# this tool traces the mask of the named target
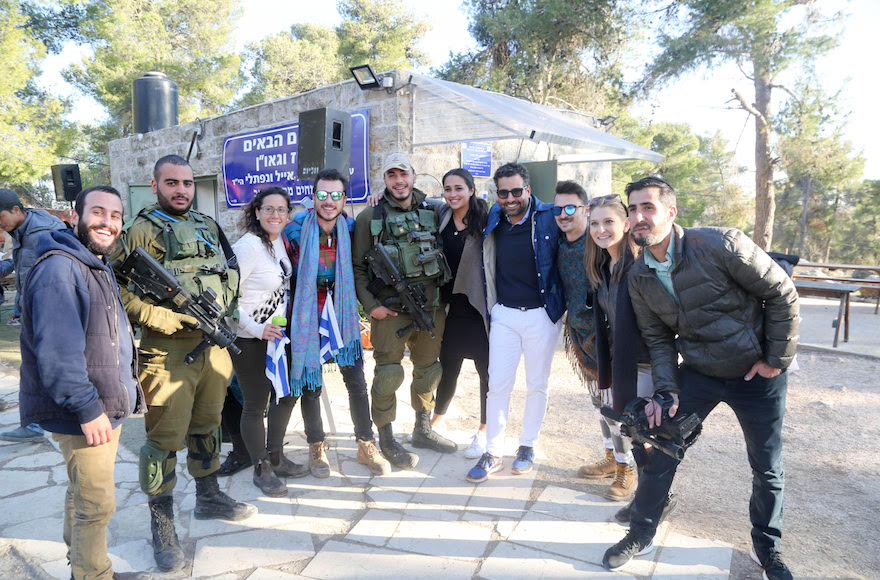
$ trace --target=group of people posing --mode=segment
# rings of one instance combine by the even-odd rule
[[[413,369],[409,396],[416,418],[410,445],[447,454],[458,449],[441,431],[464,359],[473,359],[480,383],[480,424],[465,455],[477,461],[464,477],[477,484],[504,469],[506,425],[520,357],[525,361],[526,394],[522,430],[509,470],[515,475],[531,472],[548,400],[550,367],[564,326],[566,350],[594,405],[622,410],[631,400],[664,392],[675,400],[668,414],[693,413],[704,419],[720,401],[731,405],[741,424],[754,477],[751,504],[753,555],[768,578],[792,578],[780,555],[783,474],[781,454],[787,368],[796,352],[798,298],[790,278],[743,233],[732,229],[684,229],[674,224],[677,210],[674,188],[652,176],[627,185],[624,196],[592,197],[575,181],[558,182],[553,204],[532,195],[527,168],[515,162],[500,166],[493,176],[498,201],[490,207],[477,196],[473,176],[462,168],[443,175],[444,201],[427,198],[415,185],[416,172],[408,155],[393,152],[382,161],[383,192],[354,219],[345,213],[349,182],[337,170],[325,169],[314,180],[312,209],[294,214],[286,190],[271,186],[258,191],[242,213],[243,236],[231,245],[215,221],[193,209],[193,169],[180,156],[164,156],[154,167],[152,187],[157,200],[123,227],[119,192],[106,185],[84,190],[75,201],[74,229],[44,233],[35,244],[36,261],[23,289],[21,399],[22,425],[39,424],[59,439],[70,477],[64,532],[74,579],[113,577],[104,532],[115,507],[112,472],[122,419],[146,410],[146,442],[140,452],[140,484],[149,499],[154,556],[160,571],[180,570],[186,561],[173,524],[177,451],[187,447],[187,467],[196,484],[195,518],[245,519],[256,512],[255,506],[232,499],[219,489],[217,476],[253,466],[253,482],[268,497],[288,494],[283,478],[330,474],[320,410],[323,363],[336,361],[348,392],[359,460],[377,475],[416,467],[419,459],[393,432],[398,389],[404,382],[402,359],[408,347]],[[679,461],[621,436],[619,423],[600,419],[605,456],[578,471],[583,478],[614,478],[604,493],[610,500],[632,500],[616,517],[631,525],[625,537],[605,553],[604,566],[614,570],[650,550],[657,527],[676,505],[670,488]],[[212,289],[228,324],[237,330],[236,355],[216,346],[203,350],[190,365],[184,359],[203,341],[197,320],[148,294],[119,270],[136,246],[143,248],[195,296]],[[401,304],[398,288],[384,284],[364,257],[380,245],[408,285],[424,293],[423,308],[434,329],[424,329]],[[296,399],[300,399],[310,462],[301,466],[283,455],[283,440]],[[289,396],[277,396],[267,345],[287,343]],[[370,320],[375,370],[369,395],[364,371],[358,302]],[[241,417],[230,426],[234,449],[220,467],[221,417],[237,400]],[[662,420],[659,405],[653,398],[645,408],[653,425]],[[142,329],[140,345],[135,349],[131,324]],[[234,396],[226,393],[234,372],[239,387]]]

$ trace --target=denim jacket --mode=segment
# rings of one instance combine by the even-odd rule
[[[552,204],[546,203],[533,196],[530,202],[529,218],[532,234],[532,244],[535,251],[536,268],[538,273],[538,286],[543,299],[544,307],[550,320],[555,323],[560,319],[566,310],[563,286],[556,263],[559,240],[559,230],[552,212]],[[483,271],[486,293],[487,309],[489,313],[498,300],[495,282],[496,269],[495,265],[496,253],[495,239],[493,231],[504,217],[501,205],[497,203],[490,208],[483,243]]]

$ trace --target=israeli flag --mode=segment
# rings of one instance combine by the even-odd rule
[[[277,338],[267,342],[266,367],[266,376],[270,381],[275,391],[277,398],[282,398],[291,394],[291,389],[289,384],[288,369],[288,364],[285,346],[290,343],[290,339],[284,334],[282,339]]]
[[[325,363],[333,360],[337,352],[343,345],[343,339],[338,324],[332,299],[332,291],[328,292],[319,323],[320,353],[321,362]]]

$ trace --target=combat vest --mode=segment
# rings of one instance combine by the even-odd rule
[[[437,233],[437,220],[435,211],[424,201],[409,210],[404,210],[383,200],[374,208],[370,228],[374,245],[382,244],[409,284],[424,283],[438,288],[451,279],[451,273],[439,244],[439,237]],[[438,299],[435,292],[435,306]]]
[[[239,278],[238,270],[227,265],[227,260],[219,236],[219,226],[210,218],[190,209],[188,219],[168,214],[154,204],[141,210],[138,215],[158,227],[162,233],[165,251],[162,265],[188,290],[196,297],[209,288],[215,292],[217,301],[226,316],[233,316],[237,309]],[[129,288],[142,298],[142,293],[136,288]]]

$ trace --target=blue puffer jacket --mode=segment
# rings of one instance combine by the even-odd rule
[[[84,247],[70,229],[40,234],[35,248],[37,257],[53,251],[63,255],[50,255],[38,262],[29,274],[24,295],[21,332],[20,411],[22,424],[38,423],[50,432],[81,435],[80,425],[95,419],[104,411],[114,428],[132,412],[142,413],[146,410],[143,393],[137,379],[137,361],[134,339],[123,310],[114,276],[107,264]],[[120,341],[129,341],[132,355],[128,360],[120,360]],[[126,333],[120,337],[119,329],[120,319],[126,327]],[[122,383],[123,372],[128,384]],[[85,266],[86,277],[80,265]]]
[[[551,321],[555,323],[560,319],[566,310],[564,292],[556,261],[559,244],[559,230],[552,212],[553,204],[546,203],[532,196],[530,203],[530,213],[528,218],[531,222],[532,242],[535,252],[536,268],[539,275],[538,286],[543,298],[544,307]],[[492,234],[501,219],[505,219],[500,204],[496,203],[489,210],[487,226],[484,232],[483,249],[483,270],[486,289],[487,307],[489,314],[497,301],[497,293],[495,284],[496,256],[495,238]]]

